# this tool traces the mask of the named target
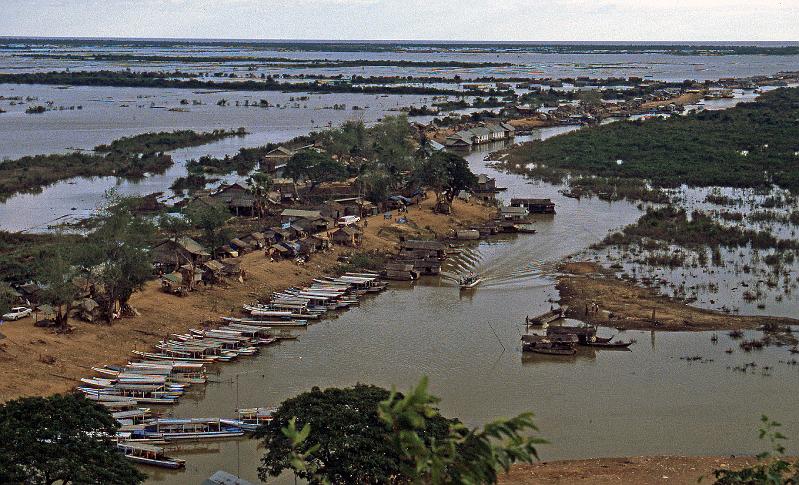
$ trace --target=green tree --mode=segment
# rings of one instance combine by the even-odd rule
[[[198,205],[187,214],[193,226],[203,230],[203,241],[214,250],[224,244],[231,239],[231,233],[229,229],[225,227],[225,224],[230,217],[229,211],[223,206],[212,205],[200,206]]]
[[[174,239],[176,240],[184,236],[191,228],[191,224],[186,218],[179,214],[175,215],[166,213],[160,216],[158,220],[158,227],[161,232],[167,235],[170,239]]]
[[[314,389],[283,402],[274,415],[272,422],[258,430],[256,437],[262,439],[268,451],[263,458],[259,473],[262,480],[270,476],[277,476],[285,470],[291,469],[299,476],[313,483],[368,483],[407,482],[401,478],[406,464],[378,415],[378,404],[390,396],[390,391],[375,386],[357,385],[346,389],[331,388],[326,390]],[[298,445],[281,431],[294,419],[298,426],[309,426],[313,431],[311,438],[314,444],[302,443]],[[450,420],[438,416],[431,419],[419,433],[428,439],[446,436]],[[304,453],[307,470],[296,467],[295,452]]]
[[[53,248],[51,257],[44,261],[40,261],[35,272],[37,280],[43,288],[40,294],[41,301],[52,305],[56,310],[55,324],[62,329],[67,327],[70,314],[75,300],[79,295],[78,287],[75,282],[81,274],[78,264],[78,250],[75,245],[62,245]]]
[[[254,209],[258,216],[262,218],[265,213],[267,201],[267,196],[272,185],[272,179],[268,174],[261,172],[255,172],[248,180],[249,190],[255,198],[255,205]]]
[[[499,470],[509,471],[511,465],[517,462],[531,463],[538,458],[536,446],[546,441],[528,433],[538,430],[532,421],[533,413],[525,413],[510,419],[501,419],[487,424],[481,429],[469,429],[459,422],[451,420],[448,432],[443,438],[425,440],[421,434],[429,420],[440,415],[436,406],[440,399],[427,393],[427,377],[405,396],[393,390],[389,398],[379,404],[379,416],[390,432],[395,445],[413,465],[407,469],[411,482],[419,484],[470,484],[497,483]]]
[[[321,183],[325,182],[343,180],[347,175],[347,170],[344,164],[339,161],[332,159],[329,155],[310,150],[306,150],[293,155],[288,161],[284,173],[295,181],[310,180],[312,190]]]
[[[129,300],[133,293],[142,289],[144,285],[152,276],[152,267],[149,250],[155,237],[156,227],[154,223],[135,214],[132,210],[137,202],[135,198],[123,198],[108,194],[109,203],[99,218],[99,224],[96,230],[89,235],[84,246],[84,265],[89,268],[90,279],[95,285],[95,297],[100,305],[104,318],[111,323],[118,302],[121,313],[130,313]]]
[[[413,147],[410,141],[413,137],[406,115],[386,117],[372,128],[372,135],[374,139],[374,150],[380,166],[394,176],[412,169],[414,165]]]
[[[0,281],[0,314],[8,312],[11,307],[13,306],[16,301],[15,295],[11,287],[6,283]]]
[[[326,134],[326,138],[323,142],[325,148],[329,153],[341,156],[367,156],[369,148],[368,143],[368,130],[362,120],[348,120],[342,124],[338,129],[329,130]]]
[[[119,426],[106,409],[78,395],[55,395],[45,398],[39,397],[18,399],[0,405],[0,483],[18,484],[84,484],[97,483],[119,485],[133,485],[141,482],[147,477],[137,470],[118,452],[112,439]]]
[[[438,202],[445,197],[450,203],[460,190],[472,188],[477,182],[477,178],[469,167],[468,162],[464,158],[450,152],[437,152],[423,161],[418,167],[415,174],[416,179],[422,184],[432,188],[436,193]]]
[[[267,450],[258,474],[262,480],[290,469],[313,484],[336,483],[409,483],[419,484],[496,483],[499,470],[506,470],[517,461],[530,462],[537,458],[536,445],[545,442],[527,433],[537,430],[533,423],[531,414],[523,414],[515,418],[490,423],[480,430],[467,428],[456,419],[442,417],[436,406],[438,399],[428,394],[426,377],[407,395],[371,386],[360,385],[349,389],[314,390],[284,402],[276,413],[273,421],[258,431],[257,436],[264,439]]]

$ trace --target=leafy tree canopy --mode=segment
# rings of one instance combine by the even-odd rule
[[[153,222],[137,215],[132,211],[137,203],[137,199],[120,197],[113,193],[107,195],[108,204],[99,218],[99,224],[96,230],[89,235],[86,243],[82,245],[84,266],[88,268],[90,280],[94,283],[98,291],[97,298],[103,310],[105,318],[110,322],[117,302],[124,308],[134,292],[140,290],[153,274],[149,250],[155,237],[156,227]]]
[[[257,436],[263,439],[268,450],[258,474],[263,480],[289,469],[314,484],[331,483],[412,483],[427,484],[496,483],[498,470],[507,470],[516,461],[530,462],[537,457],[536,445],[544,441],[528,433],[536,430],[530,413],[489,423],[482,430],[466,428],[459,420],[442,417],[437,407],[438,399],[427,392],[426,378],[406,395],[372,386],[358,385],[353,388],[320,390],[316,388],[283,403],[277,411],[274,420],[258,431]]]
[[[323,182],[343,180],[347,175],[347,170],[344,164],[339,161],[335,160],[328,155],[311,150],[304,150],[292,156],[288,161],[285,170],[285,174],[296,181],[305,180],[310,180],[313,188]]]
[[[141,482],[147,477],[139,472],[118,452],[111,438],[117,429],[117,424],[106,409],[78,395],[57,395],[46,398],[36,397],[10,401],[0,406],[0,483],[25,483],[49,485],[58,482],[65,484],[90,484],[133,485]]]
[[[403,483],[408,481],[400,479],[408,466],[378,415],[378,404],[389,397],[390,391],[375,386],[357,385],[346,389],[333,388],[322,390],[316,388],[286,401],[278,408],[271,423],[259,430],[255,436],[262,439],[268,450],[259,469],[259,475],[264,481],[269,476],[277,476],[284,470],[292,468],[292,441],[280,431],[296,416],[299,426],[310,425],[312,430],[310,442],[301,444],[302,451],[308,452],[307,461],[313,464],[313,471],[298,471],[298,475],[314,483],[324,483],[323,477],[332,483]],[[421,430],[421,434],[429,439],[433,437],[441,438],[447,434],[449,425],[455,422],[437,415]]]
[[[436,152],[420,164],[416,172],[416,177],[421,184],[431,187],[436,191],[437,195],[445,192],[450,202],[460,190],[472,188],[477,182],[477,178],[469,167],[468,163],[463,157],[447,152]]]
[[[225,244],[232,236],[231,231],[224,225],[231,216],[227,208],[220,205],[206,205],[204,206],[196,206],[187,214],[192,224],[203,231],[203,241],[213,249]]]

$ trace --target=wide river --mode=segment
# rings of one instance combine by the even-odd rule
[[[492,146],[469,154],[472,170],[497,177],[498,185],[509,188],[502,196],[550,197],[556,202],[558,215],[537,219],[537,235],[501,236],[475,245],[449,262],[444,276],[427,278],[414,285],[396,284],[378,296],[365,299],[359,307],[311,326],[296,340],[265,349],[259,356],[220,366],[213,382],[183,398],[170,412],[179,417],[230,416],[237,406],[273,406],[312,387],[349,386],[359,382],[406,389],[428,375],[433,392],[442,398],[441,411],[476,426],[498,417],[533,410],[542,434],[551,443],[540,448],[544,459],[558,459],[649,454],[722,454],[759,452],[765,447],[756,438],[757,419],[764,413],[784,424],[787,435],[796,436],[799,424],[794,398],[799,390],[799,368],[784,363],[792,358],[785,348],[773,348],[750,354],[742,353],[725,333],[713,344],[708,333],[624,332],[620,337],[637,340],[630,352],[582,350],[574,359],[522,354],[519,343],[525,315],[535,315],[550,308],[549,300],[558,298],[554,283],[557,262],[601,239],[610,230],[635,221],[641,213],[633,204],[563,198],[552,185],[532,183],[518,176],[499,173],[487,167],[483,159]],[[264,451],[255,440],[243,439],[172,450],[171,455],[187,459],[187,470],[175,473],[149,469],[150,483],[198,483],[220,468],[257,481],[257,466]],[[467,296],[461,296],[450,276],[466,267],[485,275],[487,281]],[[729,368],[756,361],[757,369],[743,374]],[[681,358],[702,355],[702,363]],[[603,335],[612,335],[616,330],[602,329]],[[537,136],[550,136],[556,132],[549,130]],[[277,481],[291,483],[290,476]]]

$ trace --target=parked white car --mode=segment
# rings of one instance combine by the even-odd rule
[[[32,309],[25,307],[19,306],[21,307],[12,307],[8,313],[2,315],[2,319],[10,321],[17,320],[27,317],[32,314]]]
[[[340,227],[352,225],[357,224],[362,219],[358,216],[350,215],[348,216],[344,216],[338,219],[338,224]]]

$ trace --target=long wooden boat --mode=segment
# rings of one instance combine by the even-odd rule
[[[131,352],[144,360],[159,361],[175,361],[199,363],[199,362],[206,363],[212,363],[216,361],[216,358],[210,357],[194,358],[176,355],[170,355],[162,353],[158,353],[144,352],[135,350]]]
[[[527,326],[542,326],[547,325],[552,322],[565,317],[566,311],[568,310],[568,306],[563,306],[561,307],[552,309],[544,313],[532,318],[526,317],[526,322],[525,322]]]
[[[163,392],[164,393],[151,392],[116,390],[106,390],[81,387],[77,389],[84,394],[89,400],[106,401],[119,401],[119,398],[130,399],[135,403],[152,404],[176,404],[179,396],[171,393]]]
[[[177,469],[185,467],[185,461],[180,459],[172,458],[165,455],[163,448],[158,447],[141,443],[118,442],[117,448],[127,459],[140,464],[171,469]]]
[[[542,354],[553,355],[563,355],[568,356],[576,354],[576,349],[572,348],[562,347],[549,346],[543,345],[545,346],[536,346],[524,349],[525,351]]]
[[[264,408],[260,407],[258,408],[246,408],[237,410],[238,417],[234,419],[219,419],[222,423],[238,427],[244,430],[244,431],[253,432],[263,425],[273,420],[274,408]]]
[[[245,433],[240,427],[227,424],[216,418],[193,418],[181,419],[167,418],[165,419],[158,419],[146,425],[142,430],[134,432],[132,436],[153,439],[163,439],[168,441],[179,440],[196,440],[229,438],[241,436]]]
[[[521,338],[523,351],[551,355],[574,355],[576,352],[575,345],[577,342],[577,337],[574,335],[566,335],[553,337],[538,335],[523,335]]]
[[[535,234],[536,232],[535,226],[532,224],[515,224],[511,227],[518,233]]]
[[[584,345],[586,346],[605,349],[622,350],[628,350],[633,342],[622,342],[618,341],[616,342],[588,342]]]
[[[249,319],[245,319],[229,317],[222,317],[222,320],[229,323],[236,323],[255,326],[270,327],[307,327],[309,321],[305,320],[269,320]]]

